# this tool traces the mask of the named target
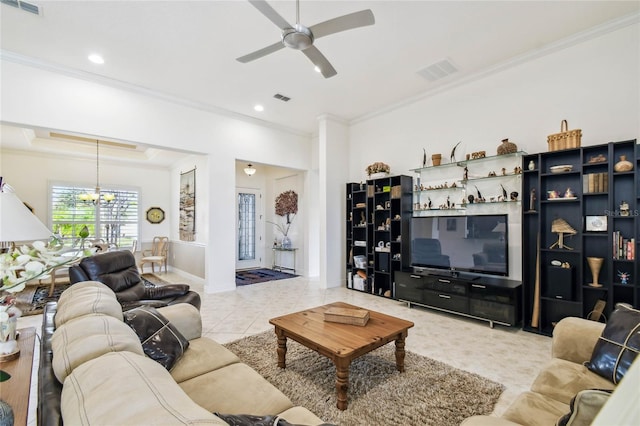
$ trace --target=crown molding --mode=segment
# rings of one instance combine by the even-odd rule
[[[461,86],[480,80],[509,69],[548,55],[582,43],[635,24],[640,23],[640,12],[635,12],[593,27],[542,47],[516,56],[500,63],[439,86],[427,90],[417,95],[408,98],[404,100],[354,118],[349,121],[350,125],[364,122],[381,115],[388,113]]]
[[[310,137],[310,133],[286,126],[259,119],[219,107],[201,102],[190,100],[147,88],[143,86],[103,76],[98,74],[75,69],[51,62],[5,50],[0,48],[0,61],[7,61],[58,74],[139,94],[178,105],[211,113],[284,132],[297,136]]]

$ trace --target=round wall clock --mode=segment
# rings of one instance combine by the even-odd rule
[[[147,221],[153,224],[158,224],[162,222],[165,218],[165,212],[159,207],[150,207],[146,212],[146,217]]]

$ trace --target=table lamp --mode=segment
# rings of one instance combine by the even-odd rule
[[[0,242],[6,243],[10,243],[39,240],[48,240],[52,234],[50,230],[29,210],[6,183],[0,190]]]

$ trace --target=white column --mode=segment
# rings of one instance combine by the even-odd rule
[[[327,288],[345,285],[345,186],[348,176],[348,124],[337,116],[323,115],[318,118],[319,124],[318,157],[318,185],[319,201],[318,206],[320,262],[320,283]]]

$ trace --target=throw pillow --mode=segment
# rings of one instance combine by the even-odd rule
[[[265,416],[241,414],[233,415],[235,414],[223,414],[215,412],[215,415],[225,421],[231,426],[303,426],[301,425],[295,425],[290,423],[276,415],[265,415]],[[335,425],[324,423],[318,426],[335,426]]]
[[[570,412],[562,417],[557,421],[556,426],[589,426],[593,421],[600,410],[608,400],[612,391],[608,390],[602,390],[591,389],[581,391],[570,401]]]
[[[640,311],[634,309],[627,305],[619,304],[612,314],[594,348],[590,361],[586,363],[588,369],[616,384],[621,380],[640,350]]]
[[[152,359],[164,366],[167,370],[171,370],[176,361],[181,357],[189,345],[188,341],[167,319],[154,308],[149,306],[140,306],[123,313],[125,322],[134,330],[141,342],[145,354]]]

